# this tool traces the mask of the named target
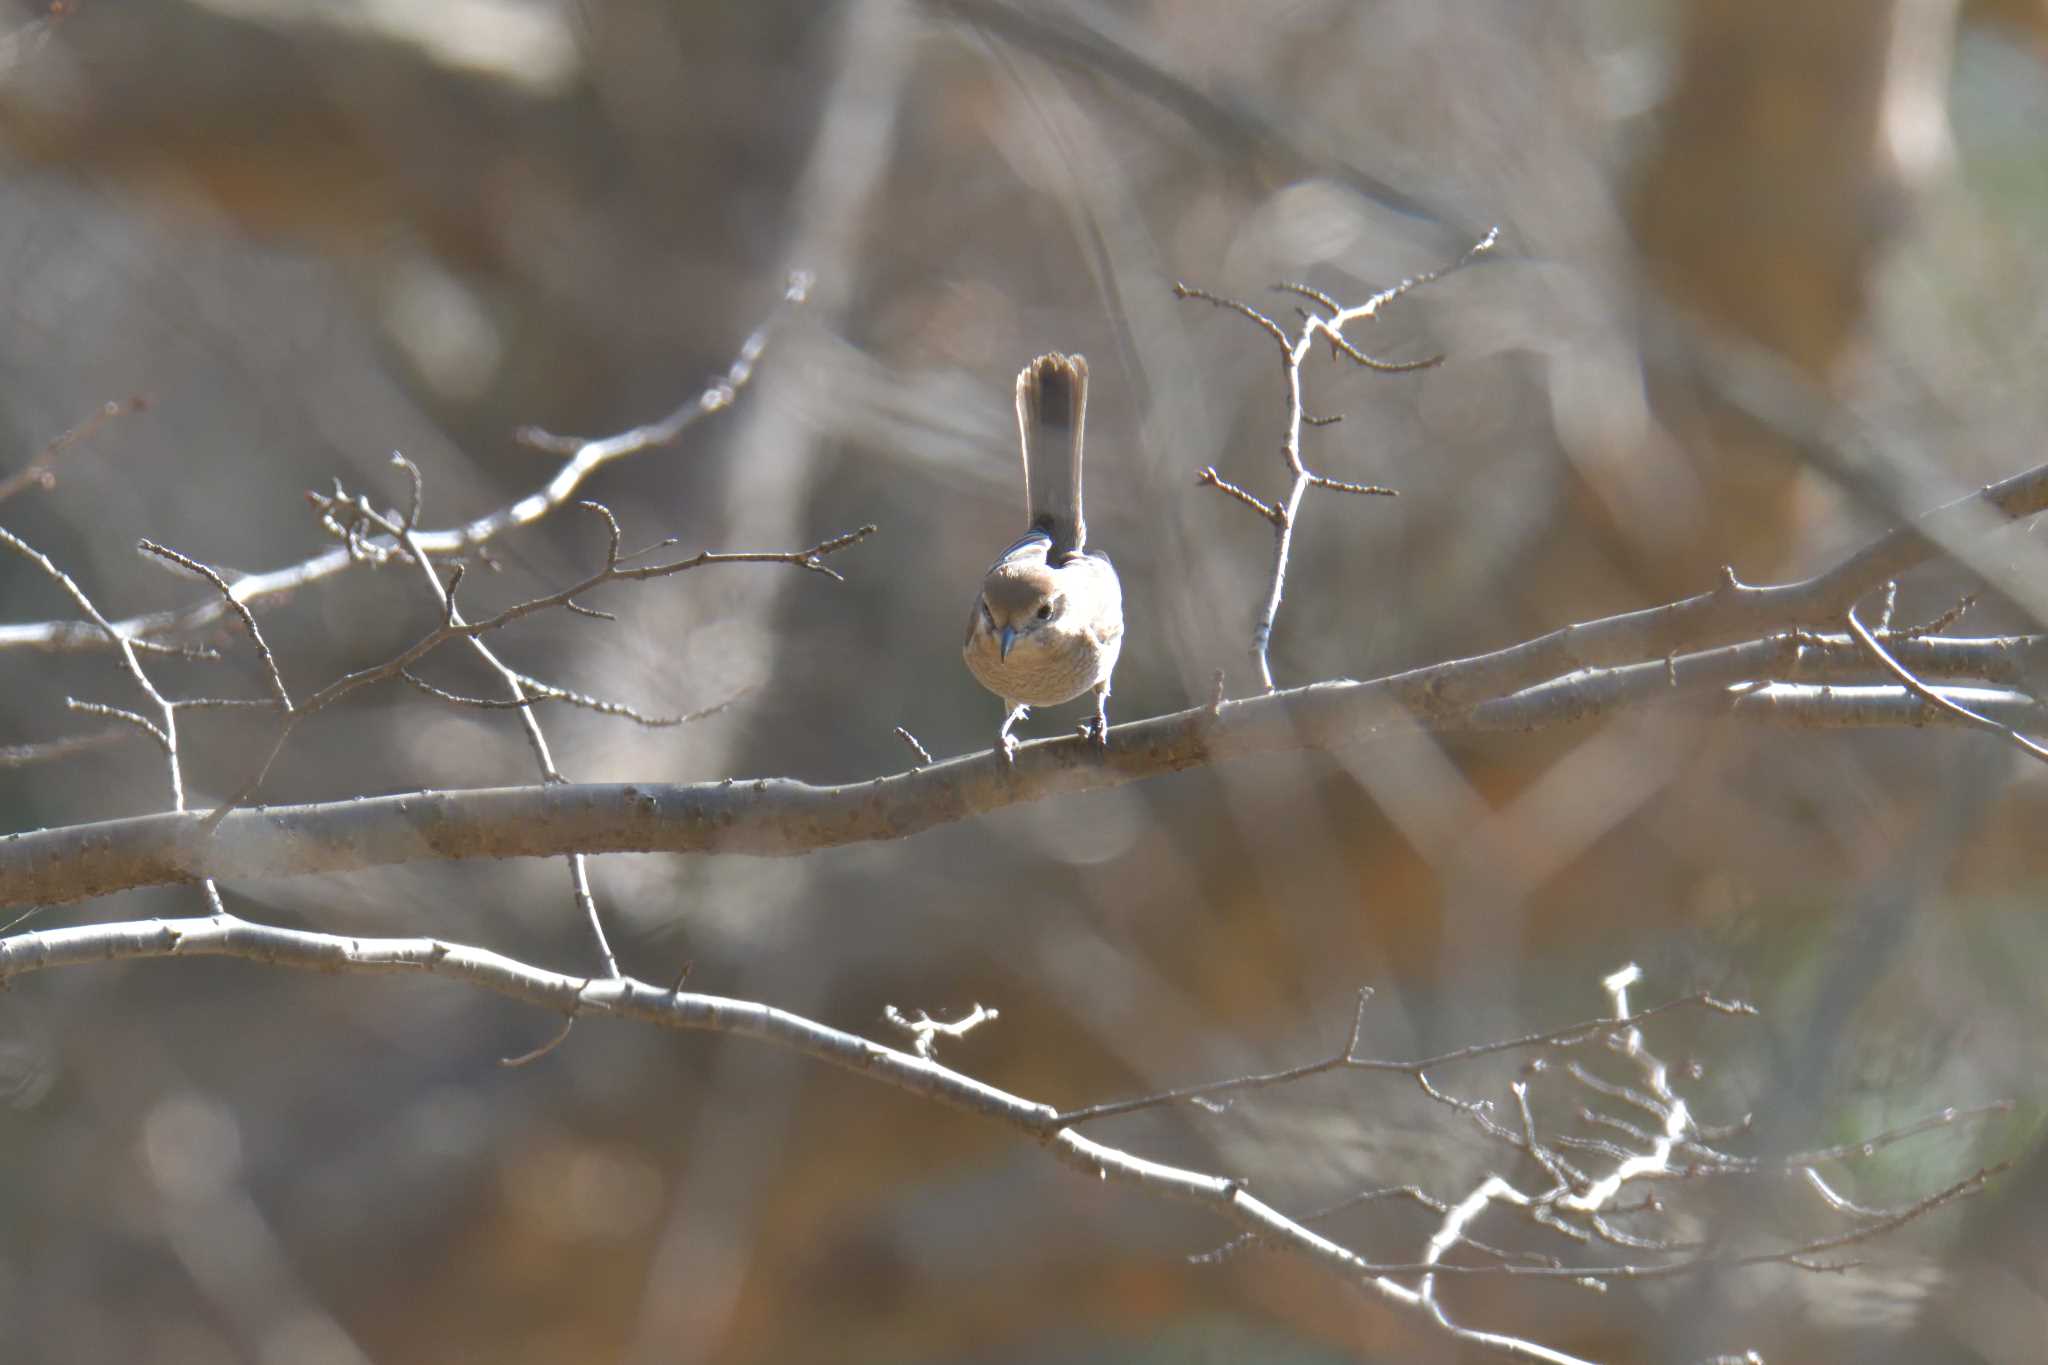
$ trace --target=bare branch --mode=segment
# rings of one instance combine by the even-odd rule
[[[1514,1085],[1522,1131],[1497,1130],[1543,1165],[1556,1184],[1534,1196],[1493,1174],[1455,1204],[1410,1185],[1362,1193],[1298,1219],[1253,1198],[1239,1181],[1145,1158],[1079,1134],[1066,1115],[938,1064],[931,1055],[938,1036],[957,1037],[997,1014],[979,1007],[953,1024],[887,1009],[886,1018],[915,1037],[913,1052],[895,1050],[764,1004],[652,985],[622,975],[601,981],[551,972],[492,952],[433,938],[367,939],[256,925],[219,915],[211,918],[79,926],[0,937],[0,985],[26,974],[58,967],[143,958],[223,956],[318,972],[422,973],[447,977],[562,1013],[565,1026],[548,1043],[504,1065],[528,1064],[556,1048],[576,1019],[592,1014],[673,1028],[711,1031],[768,1041],[942,1104],[1007,1124],[1090,1176],[1201,1204],[1237,1225],[1242,1235],[1198,1260],[1214,1260],[1254,1243],[1290,1251],[1399,1307],[1421,1311],[1460,1339],[1520,1359],[1575,1365],[1579,1359],[1519,1338],[1454,1323],[1435,1295],[1439,1276],[1499,1275],[1566,1279],[1582,1283],[1668,1278],[1708,1269],[1780,1264],[1821,1271],[1841,1268],[1816,1257],[1873,1239],[1979,1190],[2005,1166],[1988,1166],[1926,1197],[1894,1209],[1864,1209],[1808,1176],[1826,1203],[1859,1221],[1851,1230],[1778,1249],[1687,1255],[1660,1262],[1572,1265],[1539,1253],[1502,1251],[1465,1235],[1487,1208],[1504,1204],[1582,1242],[1588,1234],[1565,1216],[1576,1210],[1611,1244],[1663,1253],[1694,1250],[1692,1242],[1637,1235],[1614,1226],[1609,1215],[1657,1212],[1655,1201],[1618,1202],[1632,1166],[1648,1173],[1667,1153],[1634,1154],[1597,1182],[1567,1166],[1539,1134],[1523,1083]],[[1688,1003],[1743,1010],[1699,995],[1630,1015],[1625,992],[1632,974],[1609,977],[1618,1016],[1444,1055],[1456,1059],[1523,1045],[1573,1045],[1602,1037],[1635,1060],[1646,1076],[1645,1101],[1666,1114],[1666,1135],[1688,1126],[1687,1108],[1665,1085],[1663,1066],[1643,1044],[1638,1023]],[[1372,1262],[1309,1226],[1362,1203],[1402,1198],[1440,1216],[1422,1259],[1400,1264]],[[1449,1262],[1445,1255],[1461,1244],[1491,1258],[1483,1266]]]
[[[350,508],[354,515],[341,529],[354,541],[362,524],[377,527],[395,538],[392,549],[426,568],[442,606],[442,625],[383,663],[360,668],[326,685],[289,713],[269,754],[249,781],[208,816],[214,823],[255,795],[293,730],[306,719],[362,687],[405,675],[415,663],[451,640],[472,640],[541,611],[569,606],[573,599],[603,584],[618,581],[640,581],[669,576],[713,564],[780,563],[822,573],[841,581],[841,576],[822,563],[822,557],[857,543],[878,530],[872,523],[798,551],[726,553],[703,552],[686,560],[648,566],[621,567],[617,552],[619,540],[616,520],[600,504],[583,504],[603,517],[610,533],[605,565],[579,582],[554,593],[520,602],[480,621],[465,621],[455,606],[452,581],[445,588],[433,574],[424,540],[371,509],[366,499],[322,499],[331,509]],[[527,699],[523,692],[515,699],[523,704]]]
[[[884,1005],[883,1018],[887,1023],[913,1036],[913,1049],[919,1057],[929,1060],[935,1057],[939,1038],[959,1039],[983,1023],[993,1022],[1000,1017],[998,1011],[975,1003],[963,1018],[949,1023],[937,1020],[921,1009],[913,1019],[892,1005]]]
[[[674,728],[714,716],[728,709],[753,689],[744,688],[715,703],[693,711],[673,716],[648,715],[626,704],[602,699],[544,682],[516,670],[511,671],[526,693],[520,697],[492,698],[465,695],[441,688],[407,669],[400,672],[400,678],[427,696],[462,707],[481,710],[507,710],[525,708],[541,702],[556,702],[595,713],[625,719],[646,728]]]
[[[1799,627],[1822,629],[1838,626],[1847,610],[1865,595],[1935,557],[1942,528],[1968,524],[1991,513],[2010,522],[2048,510],[2048,465],[2040,465],[1939,508],[1884,536],[1829,569],[1804,580],[1773,586],[1724,585],[1676,602],[1563,628],[1465,664],[1435,665],[1437,682],[1428,688],[1433,707],[1470,705],[1540,681],[1584,669],[1663,657]]]
[[[2015,729],[1978,713],[1949,696],[1928,686],[1898,661],[1861,622],[1852,606],[1844,615],[1849,628],[1885,669],[1899,679],[1915,696],[1969,723],[1998,734],[2037,759],[2048,761],[2048,749],[2023,736]]]
[[[765,1004],[654,986],[626,976],[596,981],[552,972],[489,951],[433,938],[358,938],[252,924],[226,917],[77,926],[0,938],[0,982],[51,968],[145,958],[219,956],[324,973],[420,973],[449,978],[575,1018],[597,1015],[683,1030],[709,1031],[772,1043],[955,1109],[1004,1123],[1046,1147],[1054,1157],[1090,1176],[1204,1206],[1264,1242],[1296,1252],[1341,1280],[1399,1307],[1427,1312],[1458,1338],[1514,1358],[1556,1365],[1585,1365],[1580,1359],[1525,1340],[1453,1325],[1425,1295],[1375,1271],[1369,1261],[1257,1199],[1235,1180],[1139,1157],[1066,1128],[1055,1110],[945,1067],[930,1058],[896,1050]]]
[[[1197,476],[1198,486],[1211,487],[1247,505],[1272,524],[1279,525],[1282,517],[1277,509],[1243,488],[1222,478],[1212,465],[1204,468]]]
[[[587,858],[579,852],[570,854],[566,860],[573,900],[590,932],[606,975],[617,979],[621,973],[602,921],[589,880]],[[400,529],[399,539],[418,568],[430,592],[441,609],[445,630],[456,631],[464,625],[451,585],[445,587],[409,525]],[[530,704],[519,709],[523,729],[545,784],[561,784],[566,780],[554,761],[548,740]],[[515,704],[530,701],[524,676],[502,663],[482,639],[472,636],[467,640],[473,653],[498,674]],[[537,1052],[511,1062],[516,1065],[536,1059],[566,1040],[575,1017],[571,1015],[556,1038]],[[608,511],[599,507],[612,531],[607,566],[616,565],[618,536],[617,523]],[[416,503],[422,483],[417,471],[400,455],[393,458],[411,474]]]
[[[1245,1076],[1063,1111],[1061,1123],[1077,1124],[1169,1105],[1207,1099],[1223,1094],[1288,1084],[1330,1071],[1347,1070],[1403,1074],[1416,1077],[1452,1065],[1502,1053],[1545,1048],[1571,1048],[1630,1029],[1639,1023],[1677,1009],[1698,1008],[1725,1015],[1755,1015],[1755,1008],[1740,1002],[1725,1001],[1703,992],[1671,1000],[1631,1016],[1588,1020],[1549,1031],[1482,1043],[1415,1060],[1384,1060],[1357,1056],[1365,999],[1362,992],[1359,1014],[1346,1049],[1329,1057],[1280,1071]]]
[[[1903,640],[1939,635],[1958,623],[1978,602],[1978,593],[1966,594],[1954,605],[1928,621],[1919,625],[1891,630],[1889,618],[1895,584],[1888,584],[1885,605],[1886,617],[1877,634]]]
[[[134,737],[132,729],[119,728],[35,743],[0,747],[0,768],[23,767],[45,762],[58,761],[81,754],[120,746]]]
[[[1310,486],[1350,493],[1388,494],[1393,490],[1324,478],[1311,472],[1304,463],[1301,446],[1303,426],[1331,425],[1336,419],[1318,420],[1307,415],[1300,369],[1319,335],[1327,339],[1334,354],[1342,353],[1361,365],[1378,371],[1403,372],[1428,368],[1441,362],[1441,356],[1414,362],[1387,362],[1366,355],[1342,333],[1348,323],[1374,317],[1387,303],[1458,268],[1496,244],[1499,229],[1494,229],[1449,268],[1403,281],[1352,308],[1341,307],[1330,295],[1301,283],[1285,283],[1275,287],[1308,298],[1328,311],[1328,317],[1303,309],[1300,333],[1293,337],[1269,316],[1248,304],[1179,283],[1174,286],[1176,298],[1202,300],[1245,317],[1264,329],[1279,345],[1287,392],[1287,415],[1281,455],[1291,480],[1285,497],[1269,503],[1244,488],[1222,478],[1212,466],[1199,473],[1198,484],[1213,487],[1254,510],[1275,529],[1274,556],[1266,599],[1254,626],[1252,652],[1265,692],[1277,690],[1270,665],[1270,640],[1284,596],[1294,530],[1302,500]]]
[[[1283,355],[1283,364],[1289,363],[1286,358],[1291,352],[1293,342],[1284,329],[1269,316],[1247,304],[1237,300],[1226,298],[1177,281],[1173,287],[1175,298],[1205,301],[1217,307],[1240,314],[1258,325],[1278,343]]]
[[[1978,1106],[1960,1107],[1949,1106],[1923,1119],[1851,1142],[1794,1154],[1781,1160],[1779,1164],[1784,1169],[1799,1170],[1820,1162],[1843,1160],[1870,1156],[1881,1150],[1912,1138],[1967,1122],[2014,1112],[2016,1106],[2010,1101],[1999,1101]]]
[[[182,770],[179,761],[175,710],[142,669],[133,642],[121,635],[70,576],[57,567],[54,562],[6,529],[0,527],[0,543],[32,563],[69,595],[82,614],[120,649],[124,668],[160,715],[155,723],[133,713],[91,702],[69,701],[72,709],[123,720],[147,730],[161,746],[167,758],[174,810],[183,811],[185,802]]]
[[[83,421],[48,442],[29,464],[15,473],[0,479],[0,502],[6,501],[31,487],[47,490],[55,486],[54,465],[60,456],[74,446],[88,439],[112,418],[142,411],[149,405],[146,398],[137,395],[124,403],[110,400]]]
[[[1441,354],[1407,362],[1390,362],[1373,357],[1361,351],[1350,341],[1334,329],[1326,329],[1325,334],[1334,354],[1341,353],[1362,367],[1383,373],[1407,373],[1430,369],[1441,365],[1446,357]]]
[[[331,872],[429,859],[560,855],[572,852],[693,852],[788,856],[847,844],[900,838],[987,812],[1068,793],[1101,790],[1210,763],[1259,754],[1334,747],[1425,724],[1446,731],[1533,728],[1526,692],[1430,719],[1431,685],[1447,676],[1433,668],[1370,682],[1328,682],[1114,726],[1106,748],[1053,738],[1019,746],[1014,768],[983,752],[845,786],[815,786],[783,777],[695,784],[576,785],[417,793],[226,815],[215,833],[171,814],[0,836],[0,905],[74,901],[133,887],[190,881],[204,874],[226,878]],[[1926,724],[1944,715],[1897,687],[1861,691],[1893,694],[1905,711],[1841,686],[1814,688],[1812,708],[1782,699],[1802,684],[1764,684],[1718,703],[1743,714],[1809,724]],[[1631,685],[1580,705],[1572,701],[1569,680],[1547,690],[1551,723],[1582,720],[1618,706],[1673,697],[1661,662],[1610,673]],[[1715,682],[1710,695],[1726,698],[1726,683]],[[1464,662],[1485,668],[1494,655]]]
[[[690,852],[790,856],[853,843],[897,839],[984,813],[1068,793],[1105,789],[1205,764],[1258,754],[1331,747],[1414,725],[1417,696],[1398,678],[1369,683],[1329,682],[1113,727],[1106,750],[1065,738],[1020,745],[1014,770],[984,752],[836,788],[778,777],[691,785],[615,784],[429,792],[227,814],[213,832],[194,817],[163,814],[0,836],[0,905],[75,901],[139,886],[179,883],[205,876],[240,878],[326,873],[423,860],[619,852]],[[1880,708],[1834,686],[1802,723],[1921,724],[1942,714],[1898,688],[1887,689],[1921,715]],[[1512,697],[1433,724],[1443,730],[1506,728],[1525,714],[1496,715],[1492,707],[1518,704]],[[1795,685],[1771,684],[1727,703],[1740,713]],[[1602,712],[1590,706],[1572,711],[1572,720]],[[1636,675],[1661,677],[1661,664]]]
[[[781,308],[747,338],[729,371],[696,399],[656,423],[600,439],[537,438],[544,447],[569,457],[542,488],[496,511],[458,527],[415,533],[422,550],[439,558],[473,552],[504,531],[536,523],[569,501],[577,489],[605,464],[649,450],[675,438],[702,417],[725,409],[751,378],[780,318],[808,295],[809,277],[798,273],[790,277]],[[195,630],[218,620],[227,609],[216,593],[181,610],[148,614],[100,627],[55,621],[0,626],[0,650],[29,649],[46,652],[98,651],[109,648],[114,635],[128,640]],[[233,599],[244,604],[259,604],[342,573],[358,563],[388,557],[396,548],[395,538],[345,534],[341,545],[284,568],[238,577],[232,586]],[[318,505],[324,495],[311,495]]]
[[[917,757],[917,767],[927,766],[934,762],[933,756],[906,727],[896,726],[894,732],[913,752]]]
[[[271,651],[264,639],[253,614],[245,603],[238,599],[223,576],[211,567],[151,540],[143,539],[137,543],[141,551],[172,563],[206,580],[220,595],[226,608],[240,620],[251,641],[277,704],[288,714],[293,708],[290,696]]]
[[[186,811],[186,796],[176,706],[161,693],[140,664],[135,643],[117,631],[79,586],[50,559],[4,528],[0,528],[0,542],[38,567],[70,596],[82,614],[118,648],[124,669],[158,713],[155,721],[133,712],[97,703],[66,699],[71,709],[123,721],[150,735],[158,743],[165,757],[173,815],[182,816]],[[216,882],[208,876],[195,879],[214,917],[228,919]]]
[[[789,310],[807,301],[814,280],[808,272],[795,271],[787,279],[780,309],[748,336],[722,378],[660,420],[607,437],[590,439],[552,435],[537,427],[521,428],[514,436],[524,444],[547,452],[605,461],[671,443],[686,430],[705,417],[730,407],[748,383],[776,328]]]
[[[1562,723],[1690,691],[1740,715],[1799,724],[1922,724],[1956,719],[1899,686],[1864,688],[1759,682],[1765,658],[1828,657],[1836,640],[1802,629],[1839,623],[1849,604],[1934,553],[1924,521],[1989,511],[2024,517],[2048,507],[2048,466],[2041,465],[1888,535],[1813,578],[1778,586],[1721,588],[1679,602],[1574,626],[1493,653],[1440,663],[1367,682],[1334,681],[1116,726],[1105,749],[1057,738],[1020,746],[1013,768],[983,753],[852,786],[821,788],[781,778],[691,786],[616,786],[426,794],[266,812],[261,820],[224,819],[217,838],[172,814],[0,837],[0,905],[71,901],[132,887],[228,876],[326,872],[434,857],[556,856],[569,852],[653,851],[794,854],[856,842],[898,838],[1010,805],[1125,783],[1252,754],[1333,747],[1416,726],[1476,730]],[[1959,641],[1930,638],[1895,641],[1898,656],[1949,667],[2018,670],[2034,639]],[[1962,702],[1981,714],[2000,705],[2033,708],[2026,696],[1973,689]],[[479,634],[512,620],[516,608],[454,633]],[[369,671],[394,677],[424,648]],[[1761,634],[1740,649],[1714,647]],[[824,552],[828,542],[783,560]]]
[[[77,713],[97,716],[118,721],[127,726],[133,731],[152,739],[167,756],[173,753],[173,739],[161,727],[138,713],[109,705],[72,698],[66,698],[67,709]]]
[[[1398,496],[1398,490],[1382,486],[1361,484],[1336,480],[1317,475],[1310,475],[1309,482],[1311,486],[1333,491],[1358,495]]]
[[[1961,718],[1956,708],[1972,711],[1986,719],[2009,715],[2012,725],[2037,724],[2048,718],[2041,703],[2031,695],[1999,688],[1951,687],[1933,689],[1947,705],[1933,702],[1903,686],[1800,684],[1771,682],[1731,692],[1725,707],[1736,718],[1809,728],[1897,728],[1951,725],[1977,727],[1977,722]]]
[[[516,1068],[526,1066],[543,1058],[559,1048],[568,1038],[576,1021],[576,1016],[568,1014],[557,1032],[542,1044],[526,1053],[500,1059],[499,1066],[507,1068]]]

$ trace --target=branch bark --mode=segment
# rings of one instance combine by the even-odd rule
[[[2027,517],[2048,508],[2048,464],[1979,491],[1882,537],[1827,571],[1795,583],[1753,588],[1728,577],[1717,589],[1669,604],[1567,627],[1506,649],[1363,682],[1340,679],[1116,726],[1106,750],[1063,738],[1024,745],[1013,769],[981,753],[840,787],[772,777],[693,785],[579,785],[409,793],[366,800],[235,811],[209,832],[203,816],[175,812],[0,837],[0,906],[66,903],[142,886],[341,871],[420,860],[629,852],[705,852],[778,856],[901,837],[1023,802],[1105,788],[1237,757],[1356,743],[1390,727],[1522,729],[1581,720],[1618,707],[1657,699],[1714,696],[1735,704],[1727,689],[1753,660],[1720,647],[1747,640],[1752,655],[1790,646],[1757,637],[1838,624],[1860,598],[1936,555],[1937,537],[1958,521]],[[1894,705],[1858,705],[1850,723],[1938,724],[1947,713],[1898,687]],[[1750,708],[1748,713],[1810,723],[1809,708]],[[2030,699],[2014,693],[1999,710],[2025,709]]]

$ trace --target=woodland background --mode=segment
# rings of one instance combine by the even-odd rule
[[[1113,720],[1251,690],[1246,641],[1269,561],[1269,528],[1194,481],[1204,465],[1272,494],[1284,391],[1265,336],[1171,290],[1176,280],[1266,304],[1272,282],[1301,279],[1346,300],[1451,260],[1497,224],[1497,251],[1353,334],[1380,356],[1448,358],[1413,376],[1310,367],[1311,458],[1332,477],[1397,486],[1399,500],[1310,499],[1272,657],[1282,684],[1387,673],[1711,587],[1724,563],[1750,583],[1814,571],[1897,519],[1734,406],[1698,356],[1702,334],[1768,347],[1957,493],[2043,460],[2048,403],[2048,10],[2030,0],[1372,0],[850,0],[73,1],[0,8],[0,476],[109,403],[146,399],[77,442],[0,517],[120,615],[193,601],[194,586],[133,552],[141,536],[242,571],[292,563],[325,543],[301,493],[334,480],[402,501],[394,448],[423,470],[429,526],[509,503],[554,468],[515,428],[601,434],[658,416],[704,387],[802,268],[818,281],[732,409],[593,483],[635,543],[790,550],[868,520],[882,532],[837,560],[845,585],[769,567],[714,568],[604,598],[618,624],[550,617],[497,641],[521,668],[658,713],[731,705],[677,731],[551,712],[558,759],[576,780],[857,779],[905,767],[900,724],[942,757],[988,746],[999,714],[956,653],[974,581],[1020,520],[1010,380],[1042,349],[1090,356],[1090,530],[1122,568],[1131,619]],[[1465,1314],[1609,1359],[2037,1360],[2048,1318],[2048,1155],[2037,1155],[2048,1033],[2048,772],[1994,738],[1957,731],[1764,730],[1662,709],[1578,727],[1246,761],[798,860],[612,857],[594,867],[622,964],[885,1038],[882,1007],[1002,1010],[946,1060],[1017,1092],[1068,1105],[1315,1058],[1341,1045],[1365,984],[1369,1051],[1403,1057],[1598,1015],[1604,973],[1640,961],[1645,1002],[1706,987],[1755,1002],[1759,1022],[1696,1024],[1708,1095],[1808,1146],[2004,1096],[2012,1115],[1887,1153],[1854,1188],[1879,1203],[2010,1156],[1996,1195],[1941,1212],[1829,1277],[1771,1266],[1595,1295],[1564,1286],[1461,1286]],[[0,1310],[11,1360],[150,1362],[1427,1360],[1457,1358],[1435,1335],[1281,1256],[1188,1264],[1227,1235],[1211,1218],[1077,1178],[1010,1133],[753,1043],[587,1022],[543,1061],[505,1070],[555,1019],[453,986],[184,961],[43,974],[0,1001]],[[1496,1157],[1407,1086],[1343,1077],[1116,1130],[1138,1147],[1245,1173],[1266,1198],[1306,1207],[1365,1184],[1457,1179]],[[432,933],[583,971],[591,950],[555,862],[431,866],[224,888],[247,917],[349,933]],[[272,802],[533,780],[516,721],[384,687],[302,729],[264,791]],[[264,616],[287,678],[311,686],[402,646],[434,619],[409,579],[358,571]],[[162,808],[162,758],[139,743],[0,773],[0,830],[33,829]],[[0,746],[76,731],[62,700],[119,688],[109,657],[0,651]],[[498,540],[465,599],[501,603],[570,582],[602,553],[587,517]],[[241,780],[250,744],[226,715],[194,724],[192,784],[217,796]],[[200,911],[175,888],[40,912],[27,927]],[[0,622],[68,615],[45,578],[0,566]],[[1904,584],[1904,615],[1934,616],[1969,586],[1940,570]],[[175,687],[260,687],[246,662],[166,666]],[[1373,1209],[1346,1231],[1393,1254],[1424,1223]],[[451,651],[428,674],[472,693],[483,675]]]

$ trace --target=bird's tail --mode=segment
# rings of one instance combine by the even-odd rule
[[[1052,535],[1054,555],[1078,552],[1086,546],[1082,496],[1083,438],[1088,372],[1084,356],[1052,353],[1037,357],[1018,374],[1016,397],[1031,525]]]

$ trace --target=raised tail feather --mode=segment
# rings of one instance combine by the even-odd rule
[[[1083,550],[1086,536],[1082,494],[1083,440],[1088,371],[1084,356],[1052,353],[1036,358],[1020,372],[1017,383],[1017,403],[1031,525],[1052,535],[1054,556]]]

